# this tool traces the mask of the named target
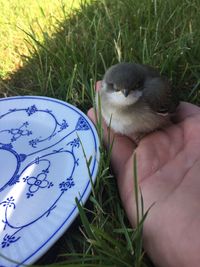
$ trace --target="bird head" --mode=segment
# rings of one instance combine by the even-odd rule
[[[108,69],[104,76],[103,83],[103,88],[104,92],[115,102],[118,102],[123,105],[132,104],[136,102],[142,95],[144,81],[145,75],[145,69],[143,69],[142,65],[131,63],[120,63],[113,66]]]

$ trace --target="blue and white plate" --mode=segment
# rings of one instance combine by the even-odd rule
[[[19,266],[23,264],[29,264],[35,261],[50,248],[55,241],[63,234],[78,214],[75,198],[84,203],[88,197],[91,191],[91,181],[94,182],[97,173],[99,158],[99,141],[95,128],[88,118],[77,108],[65,102],[50,98],[33,96],[27,96],[23,97],[13,97],[0,99],[0,255],[0,267]]]

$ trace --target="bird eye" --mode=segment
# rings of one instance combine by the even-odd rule
[[[111,83],[107,83],[107,87],[109,90],[113,90],[113,84]]]
[[[115,84],[111,83],[107,83],[107,88],[108,90],[114,92],[112,91],[116,92],[119,92],[120,90]]]

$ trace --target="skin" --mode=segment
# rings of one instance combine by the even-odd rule
[[[144,137],[137,146],[130,138],[115,133],[111,131],[111,138],[115,138],[112,153],[111,162],[118,185],[119,191],[123,205],[132,227],[136,226],[136,213],[134,193],[133,166],[133,156],[136,152],[137,162],[137,169],[139,185],[143,196],[145,211],[154,203],[149,212],[144,224],[143,241],[144,248],[156,266],[163,267],[195,267],[199,266],[200,260],[200,255],[199,251],[200,245],[200,158],[200,108],[194,105],[188,103],[182,102],[179,106],[172,125],[163,130],[155,132]],[[108,146],[108,129],[104,122],[104,138],[105,146]],[[90,109],[87,114],[95,124],[94,109]],[[102,82],[97,82],[97,91],[100,87]]]

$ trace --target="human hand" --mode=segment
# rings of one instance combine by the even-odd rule
[[[144,247],[147,252],[156,266],[169,267],[199,266],[200,258],[199,248],[200,246],[200,237],[199,233],[200,223],[200,179],[199,175],[200,171],[200,108],[194,105],[187,103],[181,103],[177,111],[175,118],[176,123],[171,125],[166,129],[157,131],[148,135],[142,139],[137,147],[133,141],[125,136],[119,135],[111,131],[110,135],[114,140],[112,151],[111,164],[117,180],[119,191],[124,208],[131,224],[134,227],[136,223],[136,214],[134,192],[133,165],[133,156],[136,152],[137,162],[137,172],[139,185],[143,196],[145,211],[154,203],[155,203],[151,208],[145,221],[143,235]],[[106,147],[108,144],[108,136],[107,127],[104,123],[104,140]],[[95,124],[95,117],[93,109],[89,109],[88,115]],[[97,82],[97,91],[101,83]]]

